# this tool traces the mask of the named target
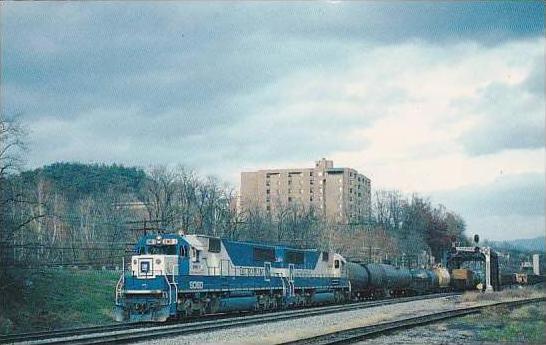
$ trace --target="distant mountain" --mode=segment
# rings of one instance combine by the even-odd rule
[[[507,241],[487,241],[489,246],[495,247],[499,249],[511,249],[525,251],[539,251],[546,252],[545,246],[546,238],[545,236],[539,236],[539,237],[528,239],[519,239]]]

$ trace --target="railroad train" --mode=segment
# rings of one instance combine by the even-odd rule
[[[525,273],[506,273],[500,275],[501,286],[513,286],[532,285],[544,283],[545,279],[544,275],[540,275]]]
[[[140,238],[134,249],[135,253],[131,258],[130,269],[122,274],[116,287],[114,313],[116,321],[163,321],[197,315],[247,311],[264,311],[295,307],[340,303],[375,298],[405,296],[451,290],[454,288],[450,274],[446,268],[438,267],[430,270],[398,268],[387,264],[366,264],[348,261],[341,254],[313,249],[302,249],[231,240],[199,235],[163,234],[149,234]],[[462,286],[454,286],[465,289],[469,287],[465,281]]]

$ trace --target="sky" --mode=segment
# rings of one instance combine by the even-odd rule
[[[240,172],[264,168],[309,167],[322,157],[334,160],[335,165],[355,168],[372,179],[372,189],[397,189],[409,194],[417,193],[460,214],[466,221],[468,235],[478,233],[484,238],[499,240],[536,237],[545,234],[545,126],[544,65],[545,51],[544,6],[542,1],[518,2],[372,2],[101,2],[1,3],[1,15],[1,113],[8,117],[18,114],[29,129],[28,169],[59,161],[100,162],[142,166],[183,164],[203,175],[215,175],[237,187],[240,183]]]

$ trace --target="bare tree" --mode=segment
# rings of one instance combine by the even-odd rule
[[[173,226],[177,216],[176,193],[176,174],[168,169],[164,166],[156,166],[151,169],[142,192],[140,196],[141,200],[146,206],[148,213],[148,220],[156,222],[160,228],[165,228]]]

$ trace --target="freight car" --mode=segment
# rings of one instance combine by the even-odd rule
[[[412,282],[412,275],[409,269],[397,268],[393,266],[384,264],[363,264],[356,262],[347,262],[347,270],[348,278],[351,284],[352,299],[356,300],[368,298],[376,298],[390,296],[394,297],[409,294],[410,289]]]
[[[533,285],[545,282],[545,277],[541,275],[530,274],[524,273],[502,273],[501,276],[501,286],[524,285]]]
[[[454,289],[460,291],[472,289],[474,284],[474,274],[472,270],[466,269],[453,269],[451,273],[451,278]]]

